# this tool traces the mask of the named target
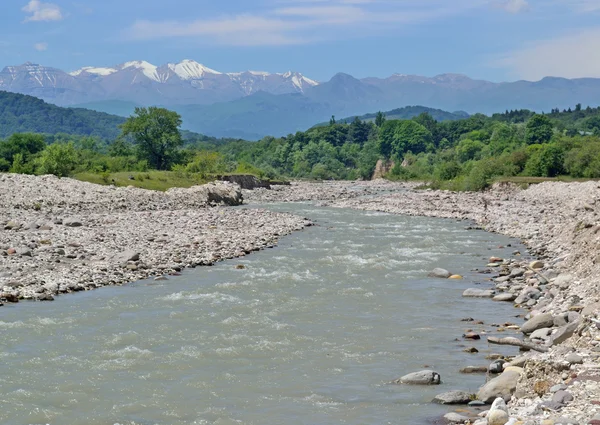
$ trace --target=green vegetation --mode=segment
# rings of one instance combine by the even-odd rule
[[[364,121],[356,117],[349,123],[341,122],[332,116],[328,125],[316,126],[306,131],[278,138],[266,137],[257,142],[228,139],[218,139],[180,131],[182,120],[178,113],[159,108],[136,108],[135,114],[119,124],[120,134],[109,141],[97,137],[57,134],[51,136],[29,133],[16,133],[0,142],[0,171],[68,176],[104,184],[129,185],[159,190],[174,186],[189,186],[205,182],[218,175],[242,173],[275,180],[288,178],[311,179],[371,179],[378,159],[390,160],[396,163],[386,177],[398,180],[422,180],[430,182],[431,187],[459,190],[481,190],[496,180],[514,181],[526,184],[540,179],[559,178],[581,179],[600,178],[600,108],[583,108],[578,104],[574,110],[554,110],[547,114],[536,114],[528,110],[509,111],[489,117],[479,114],[462,119],[439,121],[426,112],[407,120],[391,119],[383,113],[372,114],[373,120]]]
[[[108,173],[110,172],[98,173],[84,172],[75,174],[73,177],[79,180],[105,185],[110,184],[123,187],[130,186],[151,190],[155,190],[164,191],[173,187],[182,187],[187,188],[196,185],[204,184],[214,179],[197,173],[185,173],[169,171],[148,171],[146,172],[124,172]]]

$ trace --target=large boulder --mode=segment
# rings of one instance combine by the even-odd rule
[[[509,401],[513,393],[515,392],[518,380],[523,371],[523,369],[519,367],[512,367],[512,366],[505,369],[503,373],[497,377],[490,380],[480,388],[477,394],[477,399],[487,404],[491,404],[499,397],[506,401]]]
[[[243,196],[239,185],[227,182],[215,182],[199,186],[194,186],[190,188],[172,188],[166,191],[166,194],[170,196],[175,203],[182,207],[198,207],[210,205],[218,205],[235,206],[243,204]]]
[[[434,404],[435,403],[446,405],[463,404],[468,404],[473,399],[472,394],[467,392],[458,390],[454,390],[437,395],[433,400]]]
[[[436,268],[427,274],[430,277],[446,279],[450,278],[452,275],[449,271],[441,268]]]
[[[520,329],[522,333],[526,334],[530,334],[536,330],[543,328],[552,328],[554,321],[554,316],[550,313],[543,313],[535,316],[530,319],[522,325]]]
[[[393,382],[397,384],[422,385],[438,385],[441,383],[441,379],[440,374],[436,372],[431,370],[425,370],[417,372],[411,373],[404,376]]]

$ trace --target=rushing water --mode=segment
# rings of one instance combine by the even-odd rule
[[[469,272],[491,255],[509,255],[517,244],[508,238],[479,231],[465,231],[464,224],[449,220],[407,217],[288,204],[271,207],[309,217],[321,224],[282,239],[279,247],[211,267],[197,269],[163,282],[149,281],[59,297],[54,303],[25,303],[0,308],[0,424],[102,425],[125,424],[257,424],[418,424],[449,410],[429,403],[434,394],[453,389],[476,390],[485,378],[458,374],[461,366],[488,364],[483,355],[492,350],[485,342],[466,343],[459,340],[467,325],[459,320],[466,316],[498,323],[515,319],[512,304],[461,298],[462,291],[478,282],[486,288],[485,276]],[[386,384],[406,373],[423,369],[426,365],[442,374],[443,384],[437,387],[409,387]],[[466,276],[464,281],[426,279],[426,272],[439,265]],[[463,353],[464,347],[474,345],[481,350],[477,355]],[[497,248],[512,243],[514,248]],[[480,325],[474,329],[494,329]]]

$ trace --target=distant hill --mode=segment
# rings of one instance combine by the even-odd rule
[[[94,136],[109,140],[115,139],[120,133],[118,126],[125,121],[125,118],[100,112],[78,108],[64,108],[49,104],[40,99],[30,96],[0,91],[0,137],[4,138],[14,133],[29,132],[52,134],[62,133],[89,136]]]
[[[73,108],[82,108],[119,116],[124,117],[128,117],[132,115],[136,107],[143,106],[133,102],[115,100],[105,101],[92,102],[80,104],[72,105]]]
[[[454,121],[467,118],[471,115],[463,111],[449,112],[438,109],[430,108],[422,106],[408,106],[383,112],[383,115],[389,120],[398,120],[411,119],[420,115],[426,113],[433,117],[437,121]],[[374,122],[377,115],[377,113],[370,113],[362,115],[356,115],[339,119],[336,121],[343,123],[351,123],[355,118],[359,118],[361,121]],[[327,121],[318,125],[329,125]]]

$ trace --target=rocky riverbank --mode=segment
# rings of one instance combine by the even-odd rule
[[[310,225],[309,221],[299,217],[259,209],[223,208],[218,205],[238,205],[242,203],[241,191],[236,184],[218,183],[184,189],[172,189],[165,193],[133,188],[102,186],[51,176],[35,176],[4,174],[0,176],[0,304],[17,302],[22,299],[51,300],[59,294],[92,289],[108,285],[118,285],[146,278],[166,279],[169,274],[176,274],[185,268],[211,264],[224,259],[238,257],[276,244],[279,237]]]
[[[411,190],[364,199],[349,199],[330,202],[331,206],[404,214],[464,219],[473,221],[486,230],[520,238],[541,261],[524,263],[515,258],[509,259],[491,258],[488,271],[494,273],[493,285],[484,289],[474,289],[464,295],[472,297],[474,293],[500,301],[514,302],[516,306],[527,309],[526,322],[519,324],[528,351],[511,362],[503,363],[498,371],[503,373],[482,387],[477,397],[490,404],[498,396],[507,399],[511,423],[551,425],[558,424],[600,424],[600,264],[600,224],[597,219],[600,203],[600,184],[596,182],[576,183],[551,182],[532,186],[525,190],[509,185],[499,185],[484,193],[458,193]],[[488,342],[522,344],[522,340],[488,338]],[[474,422],[482,425],[500,423],[484,417]],[[460,416],[452,419],[459,422],[468,420]]]

